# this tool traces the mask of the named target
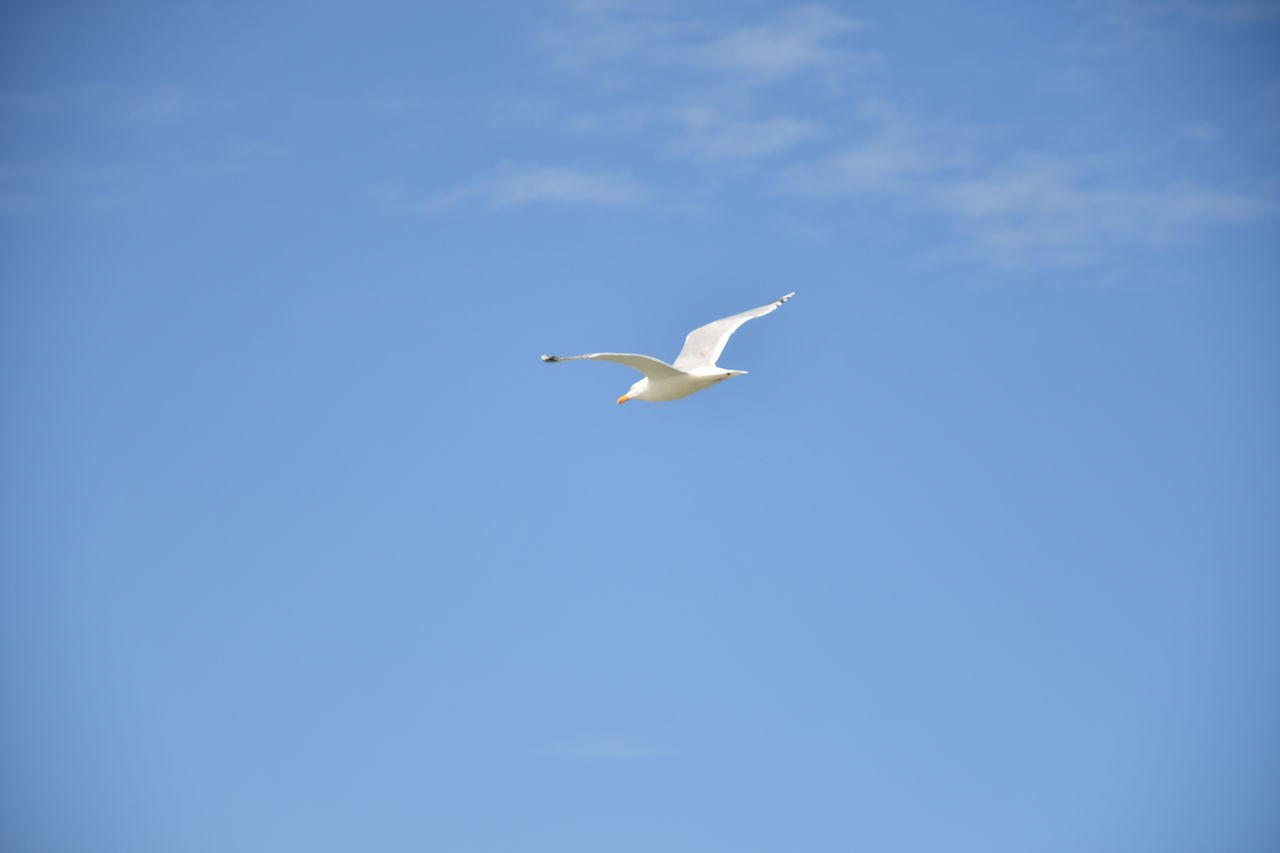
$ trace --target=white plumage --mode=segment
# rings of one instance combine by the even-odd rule
[[[645,374],[617,402],[622,403],[632,399],[656,402],[682,398],[733,376],[742,375],[747,371],[720,369],[716,364],[732,334],[747,321],[770,313],[794,296],[793,292],[765,305],[709,323],[690,332],[686,337],[684,345],[673,365],[643,354],[613,353],[594,353],[572,356],[541,356],[543,361],[552,362],[584,359],[610,361],[628,366]]]

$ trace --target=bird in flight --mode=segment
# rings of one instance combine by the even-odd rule
[[[623,353],[594,353],[571,356],[541,355],[542,361],[553,362],[585,359],[616,362],[642,372],[644,377],[632,385],[626,393],[617,399],[618,404],[633,400],[656,402],[680,399],[731,377],[741,375],[748,371],[719,368],[716,364],[730,336],[746,321],[771,313],[794,296],[793,292],[765,305],[709,323],[688,333],[683,347],[673,365],[647,355]]]

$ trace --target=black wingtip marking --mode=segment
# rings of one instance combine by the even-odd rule
[[[560,360],[558,357],[549,355],[541,355],[540,357],[542,361],[547,362],[555,362]]]

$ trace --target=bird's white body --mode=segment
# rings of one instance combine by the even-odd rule
[[[745,374],[746,371],[721,369],[716,363],[730,336],[746,321],[770,313],[794,295],[790,293],[769,304],[707,324],[689,333],[683,348],[672,365],[647,355],[624,353],[595,353],[564,357],[542,355],[542,360],[550,362],[584,359],[610,361],[631,367],[646,374],[616,401],[622,403],[632,399],[654,402],[668,401],[683,398],[734,376]]]
[[[686,373],[681,376],[656,379],[645,377],[633,384],[625,396],[630,399],[654,402],[670,401],[685,397],[732,377],[747,372],[736,370],[725,370],[718,368],[700,368]]]

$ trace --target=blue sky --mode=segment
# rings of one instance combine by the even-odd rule
[[[1280,576],[1280,296],[1279,5],[1261,0],[795,4],[586,1],[520,3],[54,3],[7,7],[0,33],[0,184],[3,561],[0,839],[19,851],[849,851],[1264,851],[1280,842]],[[796,299],[737,334],[720,362],[751,373],[677,403],[614,405],[637,375],[615,364],[543,365],[538,354],[630,350],[672,359],[689,328],[794,291]]]

